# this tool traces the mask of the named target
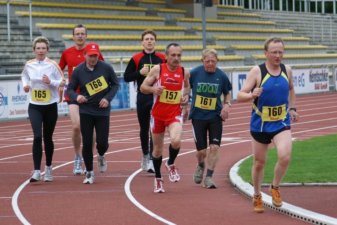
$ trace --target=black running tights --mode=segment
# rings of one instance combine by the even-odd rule
[[[93,153],[92,149],[93,143],[93,128],[96,132],[96,146],[98,154],[102,156],[105,154],[108,149],[109,145],[108,141],[109,131],[109,126],[110,116],[97,116],[86,114],[80,113],[80,122],[82,138],[83,145],[82,149],[82,153],[87,172],[88,171],[93,171]]]
[[[28,107],[28,113],[32,128],[34,137],[33,142],[32,152],[33,154],[34,170],[41,170],[42,152],[42,138],[43,136],[45,154],[46,158],[46,165],[49,166],[52,164],[52,160],[54,149],[54,145],[52,137],[55,129],[56,123],[58,116],[57,103],[46,105],[36,105],[30,103]]]

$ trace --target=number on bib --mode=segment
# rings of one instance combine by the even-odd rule
[[[148,66],[149,69],[148,72],[156,65],[154,64],[144,64],[144,66]],[[147,73],[145,74],[143,75],[146,76],[149,74]]]
[[[50,90],[46,89],[33,89],[31,93],[32,97],[32,100],[36,102],[46,102],[44,103],[50,102],[51,95]]]
[[[198,95],[196,95],[195,106],[195,107],[208,110],[215,110],[216,106],[216,100],[218,99],[214,98],[211,98]]]
[[[271,107],[269,106],[264,106],[262,110],[262,121],[266,121],[269,122],[283,120],[286,116],[286,106],[285,104],[283,105]]]
[[[104,90],[108,87],[107,83],[104,77],[105,76],[102,76],[90,82],[85,85],[88,92],[90,96],[91,96],[100,92]]]
[[[164,103],[171,104],[179,104],[181,99],[181,91],[172,91],[164,89],[160,97],[159,101]]]

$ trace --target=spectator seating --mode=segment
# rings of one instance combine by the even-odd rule
[[[157,34],[157,51],[164,51],[167,44],[175,41],[183,46],[183,65],[188,68],[200,64],[202,45],[202,22],[200,18],[187,18],[187,10],[172,8],[174,4],[167,4],[165,0],[116,0],[112,1],[104,0],[52,0],[44,1],[32,1],[33,10],[32,14],[34,27],[33,37],[44,34],[53,42],[49,56],[57,61],[63,49],[73,44],[71,30],[78,23],[84,23],[88,29],[88,41],[94,41],[100,44],[104,57],[120,70],[124,70],[126,64],[132,55],[141,50],[140,37],[141,32],[146,29],[154,29]],[[279,36],[284,39],[286,47],[285,62],[290,64],[299,63],[328,62],[333,60],[334,54],[326,54],[331,50],[322,44],[312,45],[312,38],[297,32],[297,28],[293,26],[280,26],[278,21],[266,16],[265,11],[262,15],[257,11],[248,11],[239,6],[217,6],[217,19],[207,19],[206,38],[206,46],[217,49],[219,56],[219,66],[237,66],[252,65],[252,63],[259,63],[264,60],[263,49],[263,43],[269,36]],[[21,69],[23,62],[32,56],[31,46],[28,29],[28,2],[14,1],[11,8],[11,14],[18,23],[11,30],[13,44],[8,47],[13,54],[0,58],[0,68],[4,69],[17,67]],[[0,16],[0,40],[6,40],[6,27],[5,22],[1,22],[1,13]],[[0,5],[4,5],[7,1],[0,1]],[[0,50],[7,50],[1,44]]]
[[[132,46],[136,44],[141,42],[141,38],[139,34],[137,35],[106,35],[100,34],[96,35],[94,34],[90,34],[86,37],[88,41],[98,42],[103,45],[125,45]],[[169,43],[173,42],[177,42],[182,45],[199,45],[202,41],[202,36],[192,35],[158,35],[157,37],[156,44],[159,45],[166,45]],[[64,39],[66,46],[69,46],[73,44],[72,38],[74,37],[70,34],[63,34],[62,37]]]

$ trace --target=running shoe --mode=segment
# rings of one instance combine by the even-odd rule
[[[49,182],[53,181],[52,168],[52,166],[45,166],[45,170],[44,179],[45,182]]]
[[[82,165],[82,161],[80,157],[78,159],[77,157],[74,161],[74,163],[73,174],[76,175],[82,175],[83,173]]]
[[[163,179],[161,178],[155,178],[154,181],[154,192],[157,193],[164,193],[165,191],[163,187]]]
[[[105,172],[107,169],[107,163],[103,154],[103,156],[98,155],[97,157],[98,163],[98,168],[101,173]]]
[[[148,165],[147,172],[150,173],[154,173],[155,172],[153,162],[151,159],[148,161]]]
[[[262,213],[264,212],[264,208],[262,199],[262,195],[260,194],[256,196],[255,194],[253,197],[253,201],[254,211],[258,213]]]
[[[178,182],[180,180],[180,176],[177,171],[177,169],[176,169],[174,164],[170,165],[167,164],[167,160],[165,164],[165,165],[168,171],[169,176],[169,180],[172,182]]]
[[[269,192],[270,190],[272,197],[272,202],[275,207],[281,207],[282,205],[282,201],[280,193],[279,188],[277,188],[270,186]]]
[[[40,170],[34,170],[32,177],[30,179],[30,183],[40,181],[41,179],[41,174]]]
[[[143,155],[141,162],[141,167],[143,171],[148,171],[150,158],[149,155]]]
[[[85,178],[83,182],[85,184],[93,184],[94,182],[94,172],[92,171],[87,171],[86,176],[85,174]]]
[[[216,186],[211,177],[207,176],[206,176],[204,180],[204,187],[208,189],[215,189],[216,187]]]
[[[201,183],[203,179],[204,167],[202,167],[198,165],[197,165],[193,178],[193,179],[196,184],[200,184]]]

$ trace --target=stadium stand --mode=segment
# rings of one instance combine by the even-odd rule
[[[184,52],[183,62],[185,67],[192,67],[200,63],[200,53],[202,49],[202,19],[188,17],[187,10],[174,8],[172,4],[167,4],[165,0],[117,0],[113,1],[101,0],[48,0],[44,1],[32,1],[33,13],[34,37],[43,34],[52,40],[52,47],[49,56],[57,61],[63,49],[72,45],[72,39],[71,30],[76,23],[83,23],[89,28],[88,41],[94,41],[100,44],[105,58],[111,61],[116,70],[123,70],[132,54],[140,50],[140,33],[146,29],[154,29],[158,35],[157,48],[161,52],[169,42],[178,42],[183,46]],[[261,14],[257,11],[245,10],[242,6],[217,6],[216,19],[207,19],[207,45],[215,48],[219,53],[220,62],[218,66],[243,66],[261,62],[264,58],[262,45],[265,39],[271,36],[282,36],[286,43],[286,49],[285,62],[292,64],[301,63],[308,63],[333,60],[334,54],[326,54],[332,50],[324,45],[314,42],[312,38],[295,26],[286,26],[282,22],[282,18],[273,17],[273,12]],[[28,2],[14,1],[11,6],[12,23],[11,30],[11,41],[5,57],[0,57],[0,68],[8,73],[21,71],[23,63],[32,56],[29,37],[28,22]],[[6,15],[3,9],[0,13],[0,40],[6,40]],[[305,18],[309,21],[318,15],[307,14]],[[0,48],[6,50],[5,45],[1,44]],[[6,1],[0,1],[0,5],[5,5]]]
[[[100,24],[86,24],[86,26],[90,31],[92,33],[99,34],[97,33],[103,34],[120,35],[121,33],[126,34],[133,34],[140,33],[146,29],[151,29],[155,30],[157,34],[166,34],[183,35],[186,29],[185,27],[171,26],[159,26],[137,25],[132,25]],[[46,35],[54,37],[61,38],[63,33],[69,32],[75,25],[71,23],[63,23],[59,24],[53,23],[35,23],[36,27],[40,28]]]
[[[245,9],[241,6],[229,5],[219,5],[218,4],[217,9],[220,13],[222,11],[231,12],[242,12],[243,9]]]
[[[277,21],[277,28],[285,28],[296,29],[296,33],[299,35],[306,36],[311,38],[311,42],[315,44],[323,44],[329,46],[330,50],[337,52],[337,42],[335,38],[337,34],[337,23],[336,21],[337,17],[332,15],[324,15],[309,13],[301,13],[283,12],[263,12],[262,18],[270,20]]]
[[[136,44],[140,44],[137,46],[140,46],[141,39],[139,35],[100,35],[96,35],[90,34],[86,37],[88,41],[98,42],[103,45],[127,45],[131,46]],[[199,45],[202,41],[202,36],[192,35],[158,35],[157,38],[156,45],[165,45],[170,42],[177,42],[182,45]],[[72,38],[72,34],[65,34],[61,36],[63,38],[66,45],[68,47],[73,44]]]
[[[268,29],[275,28],[275,22],[269,21],[252,21],[223,19],[208,19],[206,20],[208,28],[209,27],[218,27],[223,25],[224,24],[229,27],[251,28],[253,25],[255,28],[259,28]],[[202,20],[198,18],[188,18],[184,17],[186,18],[176,18],[176,21],[178,26],[182,26],[190,28],[197,25],[200,26],[202,22]]]
[[[321,64],[328,63],[336,63],[337,54],[314,54],[316,55],[308,54],[285,54],[283,58],[283,62],[286,64],[294,64],[294,62],[296,62],[295,64],[312,64],[323,63]],[[265,61],[265,56],[263,55],[252,55],[253,59],[254,59],[256,64],[257,64],[261,63]]]
[[[126,45],[128,46],[116,45],[110,46],[104,45],[100,45],[100,49],[103,53],[108,51],[112,51],[115,55],[128,57],[132,55],[136,52],[138,52],[142,50],[142,46],[134,46]],[[183,47],[183,55],[186,56],[198,56],[204,47],[200,45],[186,45],[184,46]],[[223,46],[210,45],[209,48],[213,48],[217,50],[217,51],[221,53],[225,50],[225,47]],[[157,51],[159,51],[164,52],[166,47],[166,46],[157,45],[156,47]]]
[[[43,23],[50,22],[50,18],[53,18],[53,23],[75,23],[73,24],[79,23],[86,24],[89,19],[91,23],[114,23],[118,25],[124,24],[129,25],[143,25],[145,21],[150,25],[155,26],[164,26],[165,18],[157,16],[146,16],[124,15],[98,14],[100,15],[85,13],[72,13],[50,12],[44,12],[32,12],[33,22],[36,23]],[[29,16],[29,11],[17,11],[14,13],[24,20]]]
[[[235,45],[239,44],[246,45],[261,45],[262,47],[263,42],[270,36],[240,36],[234,35],[236,36],[213,36],[213,37],[218,45],[225,45],[223,46]],[[286,45],[308,45],[310,40],[310,38],[306,37],[297,37],[287,36],[282,38],[286,43]]]
[[[291,54],[324,54],[326,51],[328,47],[327,46],[319,45],[290,45],[286,44],[285,49],[286,55]],[[259,45],[232,45],[228,48],[235,51],[235,54],[240,55],[248,56],[257,54],[261,54],[262,51],[263,53],[263,46]]]
[[[223,19],[231,19],[236,18],[234,19],[248,20],[246,19],[253,20],[258,20],[262,17],[259,14],[253,13],[234,12],[233,12],[218,12],[217,14],[218,18]]]
[[[269,34],[270,36],[274,35],[279,36],[287,36],[291,35],[295,31],[288,29],[268,29],[250,28],[230,27],[207,27],[206,29],[208,37],[209,36],[214,35],[214,33],[220,33],[223,35],[240,35],[244,34],[248,36],[251,35],[256,36]],[[202,27],[198,26],[200,27],[192,27],[193,30],[197,31],[198,34],[202,31]]]

